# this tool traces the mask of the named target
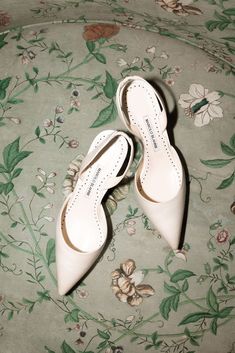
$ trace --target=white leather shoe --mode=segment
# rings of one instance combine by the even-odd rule
[[[159,95],[156,91],[147,81],[140,77],[136,76],[130,76],[122,80],[118,87],[116,97],[116,102],[119,115],[125,126],[130,131],[140,140],[143,150],[143,156],[138,167],[135,177],[135,187],[137,198],[143,210],[154,226],[167,241],[173,250],[177,251],[179,246],[185,203],[185,176],[180,159],[175,149],[171,146],[166,129],[167,123],[167,117],[164,105]]]
[[[125,175],[133,159],[133,145],[132,141],[125,133],[111,130],[106,130],[97,135],[81,165],[78,180],[74,190],[66,199],[63,204],[58,216],[56,242],[56,257],[58,289],[60,295],[64,295],[83,277],[95,262],[101,253],[106,241],[107,235],[107,224],[105,214],[101,202],[107,190],[118,184]]]

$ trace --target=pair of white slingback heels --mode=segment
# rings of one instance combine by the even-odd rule
[[[128,135],[121,131],[107,130],[98,134],[92,143],[88,152],[81,165],[78,180],[74,190],[65,200],[60,211],[57,224],[56,251],[56,256],[58,287],[59,294],[64,295],[88,272],[101,253],[106,242],[107,232],[107,226],[106,217],[101,202],[107,190],[118,184],[123,178],[127,172],[133,159],[134,150],[132,141]],[[141,141],[143,149],[143,156],[139,164],[135,177],[135,190],[139,203],[147,216],[159,232],[167,241],[173,250],[178,251],[185,203],[185,177],[181,162],[176,151],[170,144],[166,129],[167,121],[166,112],[162,101],[158,94],[150,84],[142,78],[137,76],[131,76],[122,80],[117,89],[116,102],[119,116],[128,130]]]

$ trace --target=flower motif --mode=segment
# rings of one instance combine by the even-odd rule
[[[230,209],[233,214],[235,214],[235,201],[231,204]]]
[[[165,11],[173,13],[179,16],[198,15],[202,14],[202,12],[200,9],[193,6],[189,5],[192,1],[193,0],[155,0],[155,3],[160,5],[162,9],[166,10]]]
[[[112,283],[111,287],[114,293],[119,300],[123,302],[127,303],[132,306],[138,306],[143,302],[143,298],[151,296],[155,293],[154,289],[150,285],[144,284],[140,284],[144,277],[144,273],[141,271],[135,271],[136,268],[135,261],[130,259],[120,265],[120,269],[117,269],[112,272]]]
[[[80,166],[84,157],[84,156],[80,154],[74,160],[73,159],[69,165],[65,179],[63,183],[63,195],[68,196],[74,189],[78,179],[80,168]],[[129,191],[129,187],[130,186],[123,182],[125,181],[125,178],[124,178],[122,183],[113,190],[111,194],[110,193],[106,201],[106,207],[108,211],[108,212],[111,216],[117,208],[117,206],[118,202],[126,198],[127,195]]]
[[[70,101],[70,105],[73,109],[74,108],[78,109],[80,106],[80,102],[78,98],[72,97],[71,97]]]
[[[106,39],[110,38],[114,36],[119,32],[120,28],[120,27],[114,24],[106,24],[102,23],[100,24],[96,24],[86,25],[84,28],[83,38],[87,41],[95,41],[101,38],[105,38]]]
[[[79,146],[79,142],[77,140],[73,139],[69,141],[68,146],[71,148],[77,148]]]
[[[229,232],[227,230],[223,229],[221,230],[217,233],[216,238],[217,243],[222,244],[226,243],[229,237]]]
[[[9,14],[7,12],[3,11],[0,10],[0,27],[2,26],[4,27],[9,25],[11,20],[11,18]]]
[[[156,48],[155,46],[150,46],[152,47],[148,47],[146,50],[147,53],[150,54],[155,54]]]
[[[129,235],[131,236],[135,234],[136,232],[136,230],[134,226],[137,223],[133,220],[129,220],[125,222],[125,227],[128,234]]]
[[[215,118],[223,118],[223,109],[218,105],[221,103],[217,100],[220,98],[220,94],[215,91],[209,93],[208,89],[204,88],[201,84],[191,84],[188,94],[181,94],[178,102],[184,109],[186,116],[191,118],[195,118],[194,123],[197,127],[201,127],[205,125],[209,124],[209,122]]]
[[[64,112],[64,107],[62,106],[57,105],[55,109],[55,113],[58,114],[60,114]]]
[[[160,53],[160,58],[164,59],[168,59],[169,57],[169,55],[164,51],[162,51],[161,55]]]
[[[17,125],[21,124],[21,120],[18,118],[14,118],[13,117],[9,118],[10,121]]]
[[[78,297],[81,299],[86,299],[89,295],[88,291],[87,291],[83,289],[78,289],[77,294],[78,292]]]
[[[127,62],[123,59],[121,58],[117,60],[117,63],[119,67],[126,66],[127,64]]]
[[[173,79],[169,79],[165,80],[165,82],[168,86],[172,87],[174,84],[175,83]]]
[[[30,60],[28,56],[26,55],[22,55],[21,60],[22,64],[25,65],[29,64],[30,62]]]
[[[53,124],[52,120],[48,119],[45,119],[43,123],[43,126],[46,128],[52,126]]]

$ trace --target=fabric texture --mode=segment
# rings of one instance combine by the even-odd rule
[[[234,182],[235,178],[234,67],[235,42],[234,29],[235,9],[233,0],[172,0],[73,0],[23,0],[2,0],[0,4],[0,251],[0,353],[75,353],[141,353],[145,351],[171,353],[235,353],[235,279],[234,266],[235,230],[234,222],[235,206]],[[141,146],[135,141],[135,158],[127,177],[105,199],[110,226],[108,244],[103,256],[83,281],[68,296],[60,297],[57,293],[55,263],[55,228],[56,218],[65,196],[73,190],[82,160],[95,136],[104,129],[125,129],[117,115],[115,96],[118,83],[128,75],[138,75],[150,81],[162,94],[168,110],[168,130],[170,138],[182,157],[187,175],[188,195],[185,219],[183,249],[187,262],[177,258],[149,221],[136,200],[133,187],[133,179],[141,153]]]

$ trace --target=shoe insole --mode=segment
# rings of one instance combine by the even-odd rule
[[[107,222],[101,202],[108,188],[106,185],[109,179],[117,176],[125,161],[128,150],[128,144],[124,136],[118,136],[113,140],[98,154],[93,162],[83,172],[77,183],[72,195],[68,202],[65,217],[65,222],[67,234],[70,241],[77,250],[84,252],[91,252],[100,248],[105,242],[107,235]],[[99,134],[93,142],[88,153],[95,149],[107,136],[104,131],[103,135]]]
[[[158,202],[164,202],[173,198],[177,193],[181,185],[182,179],[182,170],[178,155],[175,150],[170,144],[167,131],[163,128],[164,124],[162,112],[164,108],[152,89],[141,80],[136,79],[130,83],[126,90],[126,107],[131,125],[135,125],[139,132],[143,149],[142,165],[139,177],[139,186],[144,195],[153,201]]]

